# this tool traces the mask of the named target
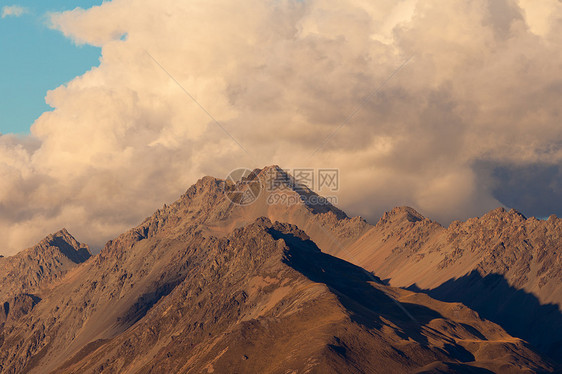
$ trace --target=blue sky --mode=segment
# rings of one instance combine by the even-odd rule
[[[11,133],[26,134],[34,121],[44,112],[52,109],[45,102],[46,92],[59,86],[99,64],[100,48],[89,46],[77,46],[58,31],[49,28],[47,13],[72,9],[77,7],[86,8],[101,4],[102,0],[34,0],[20,1],[0,0],[0,133]],[[21,14],[10,12],[9,9],[24,9]]]

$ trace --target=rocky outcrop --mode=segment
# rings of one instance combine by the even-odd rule
[[[33,294],[40,293],[42,287],[51,283],[65,274],[71,269],[90,258],[91,254],[87,245],[79,243],[65,228],[46,237],[36,245],[13,256],[0,258],[0,302],[4,302],[14,296],[26,293]]]
[[[15,296],[10,299],[3,302],[0,306],[0,324],[8,322],[9,323],[15,321],[28,314],[40,300],[40,298],[34,295],[26,294],[20,294]]]

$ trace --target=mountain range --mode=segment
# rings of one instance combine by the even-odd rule
[[[0,373],[549,373],[562,369],[562,268],[560,250],[562,221],[554,216],[544,221],[499,208],[481,217],[443,227],[407,206],[393,209],[372,226],[360,217],[351,218],[331,204],[312,204],[314,192],[286,183],[275,193],[264,188],[272,174],[284,182],[291,178],[278,166],[256,169],[239,183],[206,176],[188,189],[176,202],[164,206],[137,226],[109,241],[96,256],[63,229],[13,257],[0,258],[0,356]],[[252,203],[242,204],[234,198],[261,186]],[[291,199],[272,203],[271,195],[280,192]]]

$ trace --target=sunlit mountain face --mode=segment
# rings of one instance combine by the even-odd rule
[[[170,0],[51,0],[0,3],[0,354],[0,373],[559,373],[562,358],[561,173],[562,1],[519,0],[339,0],[174,1]]]
[[[243,173],[240,180],[203,177],[176,201],[163,206],[137,226],[109,241],[97,256],[63,229],[15,256],[1,258],[0,373],[149,372],[199,372],[203,371],[256,373],[297,371],[326,372],[440,372],[451,373],[480,371],[498,373],[553,372],[559,368],[560,295],[560,257],[556,248],[562,225],[554,216],[545,222],[499,208],[481,217],[444,227],[408,207],[398,207],[385,214],[374,227],[359,217],[353,218],[331,204],[315,205],[311,201],[326,201],[276,166]]]

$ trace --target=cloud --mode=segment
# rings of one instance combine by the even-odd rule
[[[10,6],[4,6],[2,9],[2,18],[11,17],[19,17],[24,14],[28,12],[28,9],[24,7],[16,5],[12,5]]]
[[[224,176],[237,166],[258,167],[275,163],[287,167],[341,168],[339,200],[342,208],[373,220],[395,205],[408,204],[445,223],[475,215],[516,199],[503,199],[496,186],[503,174],[479,166],[485,163],[514,170],[531,165],[552,166],[562,162],[560,115],[562,97],[561,2],[548,8],[549,18],[535,2],[508,0],[399,0],[323,0],[250,0],[240,4],[225,0],[180,2],[169,0],[114,0],[86,10],[78,9],[51,15],[52,25],[74,41],[103,47],[100,66],[47,94],[46,101],[55,109],[42,115],[33,125],[30,138],[0,137],[0,232],[7,254],[34,242],[46,233],[65,226],[83,240],[98,247],[111,237],[137,223],[163,203],[173,201],[201,175]],[[244,152],[196,103],[204,107],[249,153]],[[411,56],[407,65],[396,71]]]
[[[475,166],[481,170],[481,175],[491,175],[493,179],[492,191],[494,196],[508,206],[515,207],[529,216],[543,218],[555,213],[560,214],[562,210],[562,166],[558,164],[533,163],[526,165],[495,164],[491,162],[481,162]]]

